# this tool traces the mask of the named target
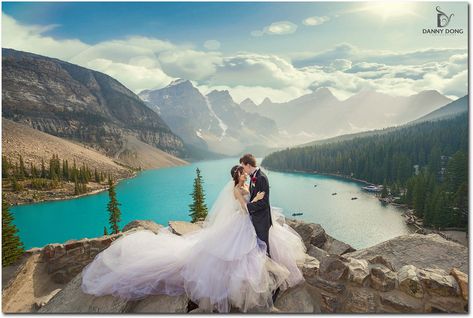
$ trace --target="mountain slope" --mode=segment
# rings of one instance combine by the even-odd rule
[[[389,133],[401,129],[410,125],[414,125],[422,122],[429,121],[448,119],[459,115],[468,110],[468,95],[467,95],[454,101],[416,120],[410,122],[403,125],[361,132],[359,133],[347,134],[330,138],[313,141],[308,143],[302,144],[296,147],[303,147],[307,146],[320,145],[330,143],[339,142],[352,139],[371,136],[375,135],[379,135]]]
[[[445,119],[455,116],[463,112],[467,112],[469,108],[469,96],[465,94],[465,96],[454,101],[426,115],[411,122],[412,124],[427,121],[431,121]]]
[[[129,138],[133,138],[177,156],[185,156],[186,151],[182,140],[172,132],[165,122],[154,112],[149,109],[136,95],[110,76],[59,60],[34,54],[7,49],[2,49],[2,64],[3,70],[2,85],[3,117],[28,125],[34,128],[56,136],[83,142],[112,157],[123,151]]]
[[[441,173],[442,159],[454,155],[457,151],[468,152],[468,114],[464,112],[457,116],[443,120],[405,125],[387,133],[360,137],[355,139],[303,147],[293,148],[273,153],[263,159],[262,165],[271,169],[292,170],[328,173],[333,173],[360,179],[379,184],[386,182],[390,184],[397,182],[403,184],[415,173],[414,164],[421,168],[430,165],[433,173]],[[465,172],[460,165],[457,172]]]
[[[182,165],[187,163],[186,162],[154,147],[139,141],[131,139],[127,141],[129,151],[118,154],[120,155],[116,158],[111,158],[93,149],[87,147],[77,142],[66,140],[43,132],[22,124],[3,118],[2,119],[2,143],[3,155],[11,159],[16,162],[21,154],[28,168],[30,162],[39,167],[42,159],[47,163],[53,154],[57,154],[62,159],[67,159],[71,163],[75,159],[80,166],[83,163],[87,165],[92,169],[97,168],[98,171],[109,172],[120,177],[127,177],[131,176],[130,170],[125,168],[120,164],[124,163],[128,165],[148,169]]]
[[[26,167],[29,167],[30,162],[39,167],[43,158],[46,165],[53,154],[58,154],[61,159],[67,159],[71,163],[75,159],[78,165],[86,164],[93,169],[97,168],[98,171],[109,172],[116,176],[124,177],[131,175],[130,171],[116,163],[110,158],[92,149],[87,148],[80,144],[51,135],[32,128],[26,125],[20,124],[2,117],[2,154],[14,162],[16,162],[20,155],[24,158]]]

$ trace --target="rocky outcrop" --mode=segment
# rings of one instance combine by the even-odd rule
[[[327,234],[320,224],[308,223],[298,220],[293,220],[289,219],[285,221],[300,235],[307,249],[309,255],[320,258],[328,254],[335,254],[340,255],[355,251],[355,249],[348,244],[338,240]]]
[[[82,274],[80,273],[69,282],[69,284],[51,299],[49,303],[42,307],[39,311],[41,313],[121,313],[125,312],[130,308],[130,304],[128,301],[109,295],[98,297],[83,293],[81,289],[82,278]]]
[[[127,137],[131,136],[144,143],[180,157],[185,155],[186,151],[182,140],[174,134],[160,116],[146,106],[142,100],[128,89],[110,76],[59,60],[25,52],[2,48],[2,116],[52,135],[81,142],[96,148],[112,157],[117,157],[132,150],[127,151]]]
[[[91,239],[85,238],[85,239],[69,241],[63,244],[50,244],[45,246],[41,251],[42,259],[45,263],[49,274],[55,283],[64,284],[69,282],[81,272],[83,268],[93,260],[98,253],[110,246],[111,243],[122,236],[134,231],[145,229],[157,233],[162,226],[152,221],[146,220],[136,220],[127,224],[120,233]]]
[[[162,225],[158,224],[153,221],[149,220],[136,220],[129,223],[123,227],[122,231],[125,232],[134,229],[144,229],[149,230],[155,233],[156,234],[158,234],[159,230],[163,228]]]
[[[52,281],[61,284],[67,283],[80,273],[84,267],[92,261],[98,253],[105,249],[115,240],[122,236],[123,232],[118,234],[110,235],[92,239],[85,239],[74,241],[70,241],[63,244],[49,244],[42,249],[41,253],[43,261],[46,263],[47,271],[51,276]]]
[[[187,312],[187,307],[188,301],[187,297],[183,296],[172,297],[164,295],[156,295],[148,297],[142,300],[131,301],[110,295],[97,297],[83,292],[81,288],[82,278],[81,272],[62,290],[51,299],[52,300],[38,311],[41,313],[183,313]]]
[[[436,234],[430,234],[426,235],[418,234],[410,234],[397,237],[367,248],[345,254],[343,255],[355,258],[369,259],[381,255],[392,264],[393,269],[397,270],[406,265],[413,265],[420,268],[436,267],[448,271],[453,267],[457,268],[463,272],[468,272],[468,248],[455,242],[449,241]]]
[[[307,283],[314,288],[312,293],[317,293],[320,297],[320,307],[322,312],[331,313],[384,313],[449,312],[466,312],[468,303],[463,297],[460,287],[460,280],[442,270],[430,268],[417,268],[411,265],[404,267],[399,271],[394,271],[381,264],[373,264],[365,260],[335,255],[331,255],[322,261],[319,268],[305,269],[304,274]],[[463,272],[458,275],[467,275]]]
[[[64,284],[55,283],[51,278],[47,271],[47,266],[42,260],[40,250],[32,250],[24,254],[23,258],[17,266],[13,269],[15,273],[2,287],[2,311],[5,313],[34,312],[49,301],[58,291],[64,288]],[[2,279],[4,275],[5,268],[2,268]]]
[[[169,224],[169,228],[171,232],[178,235],[182,235],[193,232],[202,228],[203,222],[189,223],[190,222],[180,221],[169,221],[168,224]]]
[[[443,259],[447,255],[441,254],[433,255],[429,258],[431,262],[429,266],[420,266],[413,264],[406,264],[400,267],[390,256],[401,255],[404,261],[408,260],[405,251],[410,249],[410,240],[395,238],[384,243],[391,247],[390,253],[374,255],[373,251],[366,253],[366,257],[354,257],[353,253],[335,254],[322,249],[329,240],[321,227],[314,224],[305,225],[299,222],[293,227],[303,235],[304,242],[310,246],[309,253],[320,257],[307,256],[305,262],[300,265],[306,282],[281,292],[273,308],[260,308],[249,311],[254,312],[296,313],[408,313],[441,312],[463,313],[467,312],[468,300],[468,275],[457,267],[453,266],[447,270],[439,268],[439,264],[449,266]],[[202,310],[188,307],[189,299],[183,295],[174,297],[162,295],[155,295],[136,301],[128,301],[111,296],[94,297],[83,293],[81,289],[81,268],[91,261],[98,248],[103,248],[122,235],[141,229],[157,231],[162,227],[151,221],[134,221],[123,228],[129,231],[108,237],[67,242],[63,244],[51,244],[41,249],[34,250],[37,260],[28,262],[37,266],[26,270],[24,274],[19,274],[4,292],[4,307],[9,312],[25,311],[51,313],[99,312],[114,313],[183,313],[189,310],[196,314]],[[38,286],[40,276],[44,291],[37,297],[32,297],[34,286]],[[467,253],[448,256],[456,256],[456,263],[468,263]],[[425,244],[431,239],[433,247],[442,242],[439,238],[427,234]],[[184,222],[175,227],[181,235],[187,233],[183,228]],[[31,298],[20,307],[16,302],[27,297]],[[187,228],[197,229],[200,225],[187,223]],[[43,274],[34,276],[30,273],[39,270]],[[412,240],[418,239],[417,235],[409,235]],[[452,252],[458,251],[457,246],[452,246]],[[60,282],[69,282],[65,284],[57,284],[58,278]],[[316,243],[320,248],[311,243]]]
[[[305,283],[298,286],[289,289],[283,292],[278,296],[276,301],[274,305],[279,313],[317,313],[321,311],[318,305],[313,299],[310,293],[309,287]]]

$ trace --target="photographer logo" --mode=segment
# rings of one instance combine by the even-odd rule
[[[441,10],[440,6],[435,6],[436,16],[436,24],[437,28],[423,28],[422,31],[423,34],[438,35],[450,35],[463,34],[463,28],[447,28],[455,14],[453,13],[448,14]]]

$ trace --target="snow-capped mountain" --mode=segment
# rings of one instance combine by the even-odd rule
[[[401,125],[430,113],[451,102],[450,99],[433,90],[424,91],[410,96],[394,96],[374,91],[364,90],[345,100],[338,100],[328,88],[320,88],[310,93],[284,103],[276,103],[267,98],[257,106],[249,97],[239,104],[235,103],[228,91],[212,91],[205,96],[188,81],[180,79],[170,83],[166,88],[144,91],[138,95],[164,119],[171,129],[187,143],[219,153],[231,155],[238,154],[245,149],[253,148],[259,144],[270,148],[285,147],[347,134]]]
[[[282,139],[290,139],[301,143],[316,140],[328,138],[344,134],[359,132],[404,124],[429,113],[449,103],[450,99],[433,90],[425,91],[409,96],[394,96],[374,91],[362,91],[343,101],[336,98],[328,88],[321,88],[313,92],[284,103],[273,103],[267,98],[260,105],[252,107],[253,111],[274,120],[281,131]]]
[[[176,134],[180,136],[186,143],[215,152],[230,155],[236,155],[249,146],[261,144],[274,144],[277,139],[278,130],[274,121],[258,114],[252,114],[242,109],[239,104],[234,102],[228,91],[219,91],[215,90],[206,95],[202,94],[190,81],[178,79],[161,89],[143,91],[139,95],[146,103],[152,109],[160,115]]]

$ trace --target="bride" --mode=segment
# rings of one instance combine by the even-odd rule
[[[231,172],[232,178],[222,190],[210,211],[201,230],[179,236],[163,228],[156,234],[148,230],[140,230],[118,238],[106,249],[97,255],[93,261],[84,268],[82,275],[82,289],[85,293],[101,296],[109,294],[131,300],[141,299],[154,294],[165,294],[173,296],[185,294],[202,309],[209,311],[229,312],[232,306],[244,312],[256,307],[264,307],[269,308],[273,306],[272,295],[277,288],[283,290],[305,281],[297,265],[305,260],[305,247],[299,235],[286,224],[280,209],[273,207],[271,212],[273,223],[269,233],[269,242],[271,253],[271,259],[266,252],[266,244],[258,239],[246,207],[249,200],[249,191],[245,183],[247,176],[241,166],[234,166]],[[264,193],[259,193],[253,201],[262,200]]]

